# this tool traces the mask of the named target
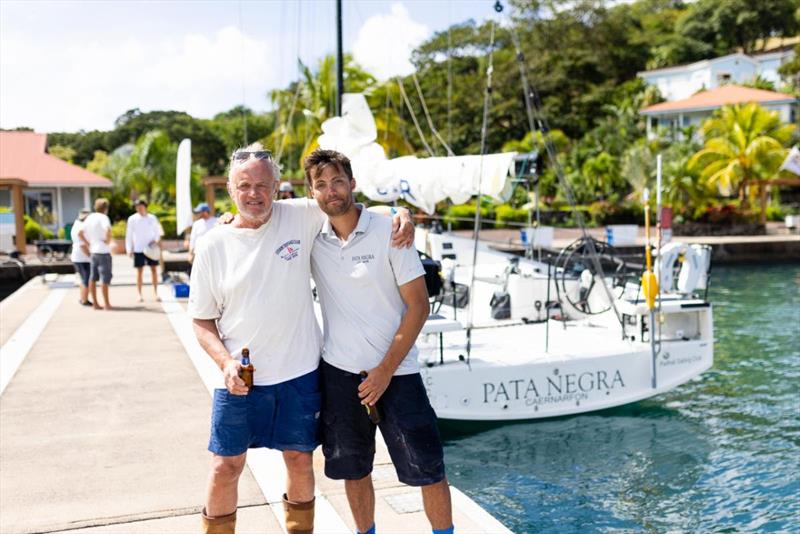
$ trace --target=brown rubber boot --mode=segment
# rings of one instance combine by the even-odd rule
[[[283,494],[283,501],[287,534],[313,534],[314,522],[314,516],[315,498],[308,502],[298,503],[289,501],[286,494]]]
[[[227,515],[215,517],[208,517],[204,508],[201,513],[202,517],[203,531],[204,534],[235,534],[236,516],[236,511]]]

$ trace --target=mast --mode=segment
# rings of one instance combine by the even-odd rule
[[[342,7],[341,0],[336,0],[336,14],[337,44],[336,75],[337,76],[336,105],[335,111],[337,116],[341,116],[342,102],[342,95],[344,91],[343,74],[343,57],[342,34]]]

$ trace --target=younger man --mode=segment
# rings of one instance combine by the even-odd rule
[[[336,151],[317,150],[305,159],[305,175],[309,190],[328,218],[315,241],[311,256],[312,274],[317,284],[324,323],[324,341],[322,370],[322,440],[326,475],[333,479],[344,479],[347,496],[359,533],[375,533],[374,513],[375,501],[371,474],[375,449],[375,426],[367,415],[366,406],[376,407],[381,418],[380,428],[401,483],[421,487],[425,511],[435,534],[453,533],[449,487],[445,475],[442,449],[434,412],[430,405],[419,371],[415,341],[428,316],[429,306],[422,265],[415,249],[397,249],[389,246],[390,222],[356,206],[352,197],[355,186],[349,159]],[[367,371],[367,377],[362,380],[360,371]]]
[[[147,201],[140,197],[135,204],[136,212],[128,218],[126,228],[126,237],[125,242],[127,254],[134,258],[134,266],[137,272],[136,282],[139,302],[143,301],[142,291],[143,279],[143,268],[145,264],[150,267],[153,292],[155,300],[160,300],[157,291],[158,280],[157,275],[158,260],[151,258],[144,254],[146,250],[158,244],[162,236],[162,229],[156,217],[147,211]]]

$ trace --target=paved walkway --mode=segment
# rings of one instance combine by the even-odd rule
[[[97,311],[80,305],[70,277],[50,277],[50,284],[34,280],[0,304],[0,457],[0,533],[29,532],[188,533],[201,531],[198,513],[202,505],[210,455],[206,450],[211,399],[204,382],[214,367],[186,331],[189,320],[179,302],[169,302],[167,287],[160,288],[166,302],[156,302],[147,289],[145,303],[138,303],[129,258],[115,257],[115,279],[110,292],[115,311]],[[249,454],[249,465],[240,482],[238,533],[283,532],[280,498],[285,481],[279,454],[261,449]],[[381,532],[429,532],[417,492],[398,483],[385,450],[380,451],[376,462],[377,512]],[[317,450],[318,510],[317,533],[355,531],[341,483],[325,479],[321,471],[322,457]],[[459,532],[498,532],[504,528],[454,487],[455,519]]]

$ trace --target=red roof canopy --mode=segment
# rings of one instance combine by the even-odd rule
[[[63,187],[112,187],[112,182],[106,178],[88,171],[76,165],[68,163],[45,152],[47,135],[31,132],[3,131],[0,135],[0,178],[16,178],[26,180],[30,187],[58,186]]]
[[[686,99],[682,100],[661,103],[650,106],[641,110],[642,114],[658,114],[666,112],[693,111],[699,111],[715,109],[724,105],[739,104],[751,102],[766,103],[792,103],[798,100],[792,96],[787,94],[733,85],[726,85],[713,89],[700,92]]]

